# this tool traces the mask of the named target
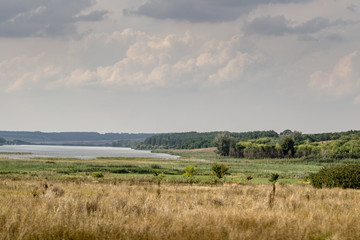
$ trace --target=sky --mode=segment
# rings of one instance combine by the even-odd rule
[[[197,131],[229,131],[238,132],[260,130],[274,130],[278,132],[288,129],[311,133],[360,130],[360,1],[354,0],[118,0],[0,0],[0,130],[19,131],[43,131],[48,132],[75,131],[150,133]]]

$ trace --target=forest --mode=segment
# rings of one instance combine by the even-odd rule
[[[217,148],[219,155],[226,156],[240,157],[252,159],[257,158],[289,158],[293,157],[300,158],[309,158],[314,157],[326,159],[360,158],[360,131],[352,131],[333,133],[311,134],[303,134],[297,131],[286,130],[278,135],[280,136],[274,138],[268,137],[246,140],[248,141],[238,141],[232,137],[229,133],[224,132],[217,135],[214,140],[214,144]]]
[[[171,133],[155,135],[147,138],[140,144],[137,147],[137,149],[192,149],[214,147],[214,138],[222,132],[186,132],[184,133]],[[276,138],[280,135],[271,129],[270,131],[253,131],[237,133],[233,132],[229,133],[230,136],[238,141],[242,141],[267,137],[272,138]]]
[[[303,158],[320,157],[324,159],[360,158],[360,131],[353,130],[341,132],[335,132],[311,134],[304,134],[299,131],[293,131],[288,129],[278,134],[274,130],[266,131],[254,131],[237,133],[231,132],[210,132],[200,133],[196,132],[176,133],[161,134],[149,137],[136,146],[137,149],[194,149],[201,148],[216,147],[219,155],[253,159],[264,158]]]

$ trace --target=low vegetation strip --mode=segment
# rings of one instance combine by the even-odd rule
[[[103,183],[97,180],[90,182],[37,179],[29,180],[2,178],[0,182],[0,239],[163,239],[295,239],[360,239],[359,223],[360,219],[360,192],[353,190],[329,189],[315,189],[308,185],[278,184],[271,208],[269,204],[269,195],[272,191],[272,184],[229,184],[210,186],[161,184],[160,188],[157,184],[144,183],[138,184],[125,182],[111,183]]]

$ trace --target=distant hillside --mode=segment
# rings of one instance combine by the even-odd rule
[[[141,133],[137,134],[127,133],[108,133],[102,134],[95,132],[39,132],[17,131],[0,131],[0,137],[4,138],[9,143],[18,144],[23,142],[27,143],[36,144],[43,144],[66,145],[103,146],[132,146],[137,144],[149,137],[156,135],[154,134],[145,134]]]

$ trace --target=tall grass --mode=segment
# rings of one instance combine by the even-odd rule
[[[133,182],[103,183],[96,180],[85,182],[42,179],[19,179],[1,178],[0,183],[0,239],[196,239],[360,239],[360,192],[355,190],[329,189],[315,189],[308,185],[278,184],[272,208],[269,207],[268,198],[273,187],[269,184],[227,184],[211,186],[162,184],[160,195],[156,184],[143,182],[139,185]]]

